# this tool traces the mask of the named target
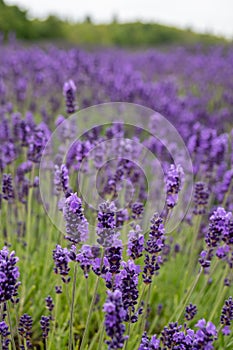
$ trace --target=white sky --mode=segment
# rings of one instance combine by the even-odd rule
[[[109,22],[115,14],[120,21],[131,21],[137,19],[157,22],[182,27],[190,27],[198,31],[207,31],[233,38],[233,0],[140,0],[4,0],[8,4],[17,4],[24,9],[28,9],[31,16],[36,17],[44,17],[50,14],[55,14],[61,17],[76,20],[82,20],[86,15],[90,15],[93,20],[97,22]]]

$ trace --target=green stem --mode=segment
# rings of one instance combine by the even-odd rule
[[[83,336],[81,344],[80,350],[84,350],[84,349],[86,342],[88,334],[89,328],[88,330],[91,318],[95,303],[96,297],[97,292],[100,279],[100,276],[98,276],[96,280],[95,287],[92,299],[88,313],[87,319]]]
[[[51,338],[48,348],[48,350],[50,350],[52,345],[55,342],[53,338],[54,338],[55,331],[56,327],[56,323],[58,308],[58,296],[59,298],[58,294],[56,294],[55,305],[54,316],[53,325],[51,337],[50,340]]]
[[[105,331],[104,322],[103,322],[101,331],[99,339],[98,350],[101,350],[102,348],[102,347],[104,336]]]
[[[171,317],[169,321],[169,323],[173,321],[175,317],[175,316],[179,309],[182,304],[182,306],[181,311],[179,313],[177,319],[176,317],[176,321],[179,321],[180,318],[185,309],[186,305],[198,282],[203,270],[203,268],[201,267],[199,272],[189,289],[189,290],[186,296],[181,301],[175,311]]]
[[[77,276],[77,263],[75,263],[74,272],[73,282],[72,295],[71,305],[70,314],[70,322],[69,339],[69,350],[72,350],[72,346],[73,338],[72,334],[73,322],[74,311],[75,297],[76,286]]]
[[[129,319],[128,324],[127,335],[128,337],[124,345],[123,350],[127,350],[128,342],[130,337],[131,323],[131,308],[130,306],[129,313]]]
[[[146,297],[145,308],[143,315],[142,324],[142,334],[145,331],[146,327],[146,319],[149,302],[150,296],[151,287],[152,283],[149,284],[151,285],[149,285]]]
[[[16,350],[16,344],[15,346],[14,336],[12,323],[10,313],[9,306],[9,302],[7,302],[7,313],[9,324],[10,331],[11,337],[11,341],[13,350]]]
[[[33,187],[30,187],[29,190],[28,196],[28,200],[26,224],[26,238],[25,236],[26,244],[26,252],[25,265],[29,264],[30,258],[31,237],[32,237],[31,227],[31,223],[32,217],[31,218],[32,201]],[[22,313],[23,305],[25,300],[26,288],[27,273],[23,273],[22,284],[22,294],[20,306],[20,314]],[[32,186],[34,175],[35,166],[33,164],[31,175],[30,177],[31,181],[30,182]]]
[[[223,275],[220,284],[217,297],[216,298],[216,304],[215,302],[214,307],[210,316],[209,321],[212,321],[215,316],[217,311],[219,307],[222,302],[222,300],[225,295],[226,291],[228,288],[229,287],[225,286],[222,288],[223,283],[224,285],[224,281],[228,274],[228,265],[226,265],[225,273]]]

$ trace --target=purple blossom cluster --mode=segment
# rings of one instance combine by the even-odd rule
[[[224,208],[219,207],[213,213],[210,217],[209,222],[209,227],[207,232],[205,238],[207,249],[201,252],[199,261],[201,265],[205,268],[209,268],[212,259],[215,254],[218,258],[227,262],[231,269],[233,266],[233,259],[232,261],[233,253],[232,255],[233,249],[233,220],[231,212],[226,212]]]
[[[10,300],[13,302],[17,302],[18,288],[20,284],[19,279],[20,275],[17,263],[19,259],[16,256],[14,251],[10,252],[9,251],[7,247],[4,247],[0,252],[0,303],[4,303]]]
[[[126,316],[126,312],[123,305],[122,298],[122,294],[120,290],[116,289],[114,292],[108,291],[108,295],[105,303],[103,309],[105,313],[105,324],[106,334],[111,339],[106,341],[109,350],[114,349],[119,349],[123,348],[124,343],[127,338],[124,334],[125,332],[125,326],[123,322]]]
[[[151,224],[149,234],[149,238],[146,242],[145,251],[146,251],[144,263],[143,276],[144,283],[148,284],[152,283],[152,279],[153,275],[159,271],[163,261],[161,252],[165,246],[165,229],[163,223],[163,219],[156,213],[151,220]]]
[[[84,215],[83,211],[82,202],[80,198],[78,197],[76,193],[70,193],[66,199],[65,204],[63,209],[63,213],[66,224],[66,227],[67,239],[76,244],[82,242],[86,241],[88,234],[88,223]]]

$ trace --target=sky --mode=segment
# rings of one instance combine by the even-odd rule
[[[152,21],[164,24],[173,25],[183,28],[190,28],[200,32],[209,32],[233,38],[233,0],[139,0],[47,0],[4,0],[8,4],[18,4],[21,8],[29,10],[30,17],[39,17],[43,18],[50,14],[56,14],[63,18],[74,20],[82,20],[85,16],[90,15],[94,22],[109,22],[115,14],[119,21],[131,21],[135,20]]]

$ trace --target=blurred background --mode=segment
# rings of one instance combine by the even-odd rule
[[[54,40],[73,44],[127,47],[150,46],[176,44],[193,44],[197,43],[214,44],[233,42],[233,0],[216,1],[210,0],[198,0],[194,1],[178,0],[174,1],[170,0],[120,0],[116,1],[100,0],[96,1],[90,0],[81,1],[71,0],[54,0],[50,1],[44,0],[0,0],[0,30],[4,35],[6,41],[13,32],[18,39],[30,41],[41,41]]]

